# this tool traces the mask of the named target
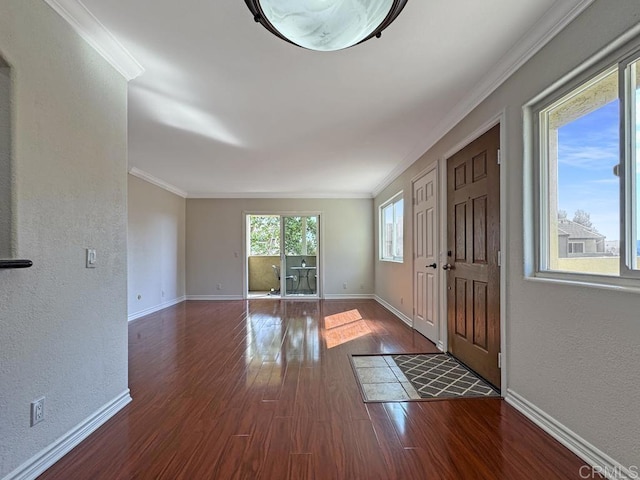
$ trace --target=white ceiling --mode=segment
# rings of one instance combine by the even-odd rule
[[[129,165],[138,175],[172,186],[187,196],[238,197],[291,196],[324,197],[372,196],[410,165],[517,67],[592,0],[410,0],[402,13],[380,38],[339,52],[311,52],[281,41],[255,22],[243,0],[83,0],[84,5],[144,68],[144,73],[129,83]],[[60,4],[78,0],[46,0]]]

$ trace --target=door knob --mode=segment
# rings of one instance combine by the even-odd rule
[[[435,269],[437,268],[437,264],[436,263],[432,263],[432,264],[425,266],[428,267]]]
[[[445,270],[452,270],[454,267],[450,264],[448,263],[446,264],[442,267],[444,271]]]

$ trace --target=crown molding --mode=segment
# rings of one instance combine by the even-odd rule
[[[234,192],[188,193],[146,172],[135,167],[131,167],[128,173],[147,182],[157,186],[183,198],[196,199],[249,199],[253,198],[262,199],[302,198],[325,199],[373,199],[372,193],[357,192],[351,193],[312,193],[278,192]]]
[[[86,7],[80,0],[44,0],[47,4],[71,25],[73,29],[128,81],[135,79],[143,73],[144,69],[116,38]]]
[[[159,187],[172,193],[183,198],[187,198],[188,194],[184,191],[174,186],[135,167],[130,168],[128,173],[147,182]]]
[[[558,1],[546,13],[499,61],[489,72],[483,81],[461,102],[456,105],[451,112],[423,141],[416,145],[380,184],[373,190],[372,195],[376,197],[408,168],[491,94],[570,23],[595,1],[593,0],[576,0],[572,1]]]
[[[202,193],[188,194],[188,199],[249,199],[253,198],[262,199],[317,199],[372,199],[373,195],[370,193],[357,192],[337,193],[307,193],[285,192],[229,192],[227,193]]]

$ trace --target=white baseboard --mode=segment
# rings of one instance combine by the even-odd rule
[[[244,299],[242,295],[187,295],[185,300],[206,301],[214,301],[235,300],[242,300]]]
[[[128,322],[139,318],[156,312],[177,304],[182,302],[186,300],[186,296],[182,296],[173,300],[136,312],[128,315]]]
[[[132,400],[129,389],[128,389],[101,408],[74,428],[7,475],[3,480],[32,480],[36,478],[53,465],[60,459],[83,441],[92,433],[112,417]]]
[[[371,294],[325,294],[323,299],[330,300],[358,300],[373,299],[375,295]]]
[[[375,294],[374,298],[376,301],[390,311],[411,328],[413,328],[413,320],[398,310],[390,304]]]
[[[445,352],[445,348],[444,344],[442,340],[439,340],[436,346],[441,352]]]
[[[610,479],[623,480],[638,478],[638,471],[633,471],[623,466],[565,426],[524,398],[509,388],[505,400],[516,409],[570,450],[591,466],[596,467],[592,470],[601,474]],[[585,470],[582,478],[597,478],[591,475],[592,469]]]

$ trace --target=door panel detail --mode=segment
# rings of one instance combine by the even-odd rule
[[[473,159],[473,181],[475,182],[487,176],[487,151],[480,153],[480,155],[476,155]]]
[[[487,244],[486,240],[487,218],[487,196],[485,195],[473,200],[473,254],[473,259],[474,263],[478,263],[487,264]]]
[[[473,305],[474,317],[473,322],[474,334],[473,343],[486,351],[487,349],[487,340],[488,336],[487,327],[487,283],[475,281],[474,283],[473,296]]]
[[[467,323],[466,319],[467,315],[467,281],[462,278],[457,278],[455,284],[455,305],[456,327],[455,333],[466,339],[467,334]]]
[[[467,246],[467,207],[466,203],[455,205],[455,233],[454,258],[456,262],[466,262]]]

